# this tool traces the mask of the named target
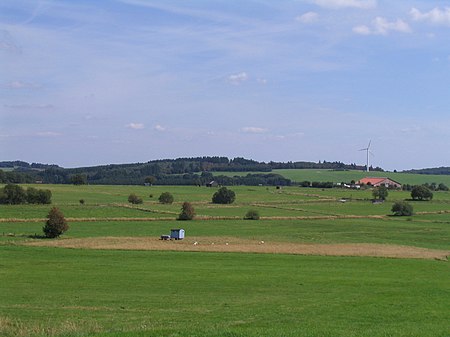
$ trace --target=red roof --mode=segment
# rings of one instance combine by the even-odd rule
[[[377,186],[381,185],[401,187],[401,184],[389,178],[385,177],[377,178],[379,177],[367,177],[362,179],[357,183],[361,184],[365,184],[368,185]]]
[[[374,185],[379,184],[386,180],[388,178],[373,178],[367,177],[362,179],[358,182],[361,184],[364,184],[369,185],[367,184]]]

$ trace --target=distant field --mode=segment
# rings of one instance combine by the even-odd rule
[[[410,198],[408,191],[390,191],[387,202],[372,205],[370,190],[319,189],[292,187],[231,187],[236,193],[236,202],[230,205],[213,205],[210,199],[217,188],[182,186],[105,186],[31,185],[52,190],[54,205],[0,205],[0,336],[65,336],[143,337],[150,336],[293,336],[384,337],[388,336],[447,337],[450,295],[448,256],[450,252],[450,192],[436,192],[431,202],[411,202],[416,213],[413,217],[392,217],[390,210],[393,202]],[[50,206],[58,206],[69,219],[70,230],[59,240],[38,239]],[[187,222],[175,221],[184,200],[194,205],[198,218]],[[162,242],[157,239],[175,227],[186,228],[186,240],[179,242]],[[157,200],[160,194],[167,191],[174,195],[175,201],[172,205],[161,205]],[[135,207],[127,203],[129,193],[137,193],[145,202]],[[248,209],[259,210],[260,221],[242,220]]]
[[[370,172],[370,173],[359,171],[342,171],[326,170],[304,169],[280,169],[278,170],[273,170],[272,173],[276,173],[295,182],[308,181],[317,181],[321,182],[330,181],[335,183],[357,181],[360,179],[368,176],[373,177],[388,177],[402,184],[410,184],[412,185],[428,183],[443,183],[450,187],[450,175],[426,175],[405,173],[383,172]],[[213,172],[214,175],[241,176],[255,172]],[[267,172],[258,172],[263,174],[267,174]]]

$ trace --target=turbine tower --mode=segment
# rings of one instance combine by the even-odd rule
[[[368,144],[367,148],[360,149],[359,151],[366,151],[366,172],[369,172],[369,155],[373,153],[370,150],[371,140],[369,140],[369,144]]]

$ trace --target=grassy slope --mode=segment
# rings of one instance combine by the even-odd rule
[[[448,282],[448,264],[442,262],[364,258],[334,258],[279,255],[113,251],[92,251],[2,246],[0,252],[3,258],[0,274],[4,291],[0,292],[0,336],[32,335],[44,331],[70,336],[82,332],[104,331],[103,336],[369,336],[448,336],[447,319],[450,313],[448,302],[450,288]]]
[[[393,172],[371,172],[369,173],[361,171],[337,171],[329,170],[307,169],[279,169],[274,171],[271,173],[276,173],[297,182],[306,181],[317,181],[321,182],[330,181],[335,183],[357,181],[362,178],[369,176],[370,177],[388,177],[402,184],[409,184],[414,185],[428,183],[443,183],[450,187],[450,175],[427,175]],[[249,174],[249,172],[214,172],[215,175],[237,176],[241,176]],[[267,174],[267,172],[259,172],[263,174]]]
[[[190,253],[138,251],[103,251],[25,247],[15,245],[35,233],[40,233],[43,223],[11,222],[0,222],[0,233],[18,233],[25,237],[0,235],[0,336],[8,336],[141,336],[431,336],[448,336],[450,288],[448,281],[449,268],[447,262],[368,258],[313,257],[268,254]],[[158,217],[165,213],[151,213],[136,209],[117,208],[117,203],[126,203],[127,196],[133,192],[145,198],[141,208],[177,214],[182,200],[193,201],[198,214],[236,216],[241,218],[249,208],[257,208],[262,216],[371,215],[388,214],[393,200],[408,198],[407,192],[391,192],[385,205],[371,205],[369,191],[330,190],[291,188],[233,187],[237,195],[236,203],[228,206],[210,205],[210,199],[214,189],[192,187],[88,186],[51,185],[43,187],[52,189],[54,204],[63,209],[67,216],[99,218],[96,222],[72,222],[67,237],[126,236],[159,236],[174,226],[184,226],[189,236],[233,236],[270,241],[335,243],[340,242],[363,242],[386,243],[445,249],[449,249],[450,235],[450,214],[416,215],[412,218],[291,220],[197,220],[189,222],[161,221],[106,221],[101,219],[114,216],[139,217]],[[0,218],[25,218],[44,217],[50,206],[4,206],[0,207]],[[416,211],[438,211],[449,210],[450,193],[436,193],[432,202],[413,203]],[[173,193],[177,202],[173,205],[160,205],[155,200],[164,190]],[[77,201],[83,197],[87,204],[81,207]],[[337,201],[343,197],[353,199],[345,203]]]

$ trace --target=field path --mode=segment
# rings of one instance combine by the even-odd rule
[[[24,245],[86,249],[129,250],[159,250],[182,251],[215,252],[267,253],[276,254],[289,254],[331,256],[360,256],[394,258],[433,259],[448,261],[446,257],[450,256],[450,250],[439,250],[408,246],[380,244],[358,243],[332,244],[312,244],[277,242],[267,242],[256,240],[248,240],[230,237],[193,237],[178,241],[165,241],[152,237],[97,237],[95,238],[74,238],[51,240],[40,240],[26,241]]]

